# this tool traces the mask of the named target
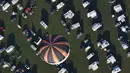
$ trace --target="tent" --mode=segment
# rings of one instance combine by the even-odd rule
[[[104,49],[110,45],[108,41],[107,40],[103,40],[103,38],[101,41],[97,43],[97,46],[100,47],[101,45],[101,49]]]
[[[68,57],[70,53],[70,48],[69,44],[65,38],[60,35],[48,35],[47,37],[43,38],[42,42],[41,43],[42,48],[41,46],[40,51],[41,59],[47,63],[53,65],[58,65],[64,62]]]
[[[95,31],[102,27],[102,24],[100,23],[94,23],[92,26],[92,30]]]
[[[89,65],[88,69],[91,70],[91,68],[94,72],[95,71],[100,67],[98,66],[99,62],[98,61],[94,61],[93,63]]]
[[[94,10],[92,11],[88,13],[87,12],[87,17],[89,18],[93,18],[91,19],[96,18],[97,18],[97,12]]]
[[[121,4],[117,4],[119,5],[115,5],[113,8],[116,13],[118,13],[123,10],[121,6]]]
[[[68,19],[72,19],[73,18],[75,14],[70,10],[68,11],[64,14],[64,17]]]
[[[113,67],[112,73],[117,73],[121,72],[121,70],[119,66],[114,66],[116,67]]]
[[[115,57],[111,54],[110,53],[107,57],[107,61],[108,65],[109,63],[114,64],[116,61]]]

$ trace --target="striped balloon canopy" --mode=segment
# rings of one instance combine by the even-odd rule
[[[40,49],[40,53],[42,60],[43,60],[47,63],[53,65],[58,65],[64,62],[68,57],[70,53],[70,47],[68,42],[63,36],[59,35],[48,35],[47,37],[43,38],[41,45],[42,47]]]

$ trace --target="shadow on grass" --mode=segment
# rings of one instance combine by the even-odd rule
[[[12,62],[12,66],[15,65],[16,65],[16,60],[15,58]]]
[[[41,21],[44,21],[48,26],[49,20],[48,22],[49,18],[49,13],[43,8],[41,12]]]
[[[0,45],[0,47],[5,47],[5,43],[3,42],[1,42]]]
[[[43,36],[42,31],[42,30],[43,29],[39,28],[36,34],[40,37],[42,37]]]
[[[90,64],[91,64],[96,61],[100,61],[99,60],[98,52],[96,51],[94,51],[92,52],[96,55],[94,57],[90,58],[89,63]],[[88,53],[88,55],[89,55],[89,54]]]
[[[23,30],[28,29],[29,29],[28,25],[26,23],[23,27]]]
[[[22,28],[22,17],[23,16],[19,15],[18,20],[18,26],[19,24]]]
[[[105,39],[110,42],[110,31],[109,30],[105,30],[103,33],[103,39]]]
[[[25,8],[32,6],[31,5],[31,0],[27,0],[27,2]]]
[[[81,18],[81,13],[82,12],[78,11],[74,14],[76,15],[72,18],[72,24],[75,23],[80,22]]]
[[[32,72],[30,73],[38,73],[37,70],[37,65],[35,63],[32,67],[32,71],[31,69]]]
[[[116,54],[116,49],[115,44],[114,46],[111,42],[110,44],[112,44],[107,48],[111,51],[106,54],[110,54],[110,53],[116,57],[117,53]]]
[[[17,2],[23,6],[23,0],[19,0],[19,2]]]
[[[24,66],[24,64],[20,61],[19,60],[17,67],[17,69],[16,70],[20,68],[23,68]]]
[[[17,10],[17,6],[12,6],[12,11],[19,12]]]
[[[63,9],[63,13],[65,13],[69,10],[72,10],[72,12],[75,12],[75,8],[73,2],[74,4],[74,0],[68,0],[66,3],[66,4]]]
[[[110,42],[110,31],[108,30],[106,30],[98,34],[97,38],[97,42],[101,40],[102,39],[106,40]]]
[[[4,20],[0,20],[0,26],[2,26],[5,30],[5,24]]]
[[[16,44],[15,47],[16,50],[20,55],[22,52],[19,46]]]
[[[29,58],[28,60],[27,58],[25,63],[29,66],[30,66],[30,63]]]
[[[10,33],[7,39],[7,46],[14,45],[15,45],[15,36],[12,32],[11,35]]]
[[[122,69],[122,60],[121,55],[117,55],[118,64],[121,69]]]
[[[36,29],[33,23],[32,22],[32,26],[31,30],[35,32],[36,32]]]
[[[88,8],[88,12],[92,11],[93,10],[97,10],[98,9],[97,6],[97,1],[99,0],[92,0],[91,3]]]
[[[77,73],[77,69],[75,67],[74,69],[73,62],[74,61],[68,61],[70,62],[66,62],[65,67],[68,71],[68,73]]]
[[[50,14],[53,14],[56,10],[56,3],[53,3],[51,6],[50,10]]]

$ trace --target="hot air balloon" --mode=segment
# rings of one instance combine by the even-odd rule
[[[64,62],[68,57],[70,53],[70,47],[68,42],[63,36],[59,35],[48,35],[47,37],[43,38],[41,45],[42,47],[40,49],[40,55],[42,59],[43,60],[47,63],[53,65],[58,65]]]

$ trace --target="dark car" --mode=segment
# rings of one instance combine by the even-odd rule
[[[54,3],[51,7],[50,13],[53,14],[56,10],[56,5]]]
[[[24,31],[23,29],[23,34],[25,34],[27,38],[27,41],[31,41],[32,40],[32,36],[31,32],[27,29],[25,29]]]
[[[14,19],[15,21],[17,16],[15,15],[11,15],[11,23],[12,21],[13,23]]]

